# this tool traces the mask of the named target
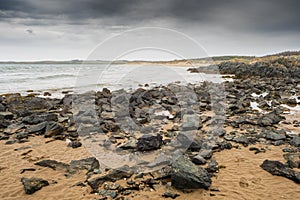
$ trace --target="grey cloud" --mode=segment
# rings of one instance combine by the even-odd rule
[[[209,23],[213,26],[227,26],[228,28],[264,31],[300,30],[300,13],[298,10],[300,6],[300,1],[294,0],[274,0],[270,1],[264,0],[254,0],[250,1],[240,0],[166,0],[163,1],[155,0],[150,1],[146,0],[75,0],[71,1],[49,0],[9,0],[0,0],[0,20],[4,20],[16,18],[24,18],[31,19],[32,24],[44,24],[51,20],[57,20],[57,23],[63,23],[76,24],[87,23],[86,20],[93,19],[107,20],[115,25],[121,24],[124,25],[137,24],[141,22],[146,23],[155,19],[162,19],[167,18],[170,22],[179,23],[195,23],[201,25],[201,23]],[[64,16],[63,21],[60,16]]]

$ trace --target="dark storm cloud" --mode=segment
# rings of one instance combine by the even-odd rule
[[[250,1],[234,0],[166,0],[162,1],[156,0],[151,1],[145,0],[74,0],[70,1],[48,0],[8,0],[0,0],[0,20],[13,20],[14,18],[37,19],[45,19],[38,21],[31,20],[22,23],[29,23],[32,25],[44,24],[61,16],[65,17],[59,22],[64,23],[79,24],[86,20],[93,19],[114,19],[109,22],[116,24],[124,24],[126,25],[134,23],[150,21],[154,19],[167,19],[171,22],[180,23],[209,23],[216,26],[226,26],[238,29],[257,29],[263,31],[294,30],[300,30],[300,13],[298,10],[300,6],[300,1],[294,0],[274,0],[270,1],[264,0],[254,0]]]

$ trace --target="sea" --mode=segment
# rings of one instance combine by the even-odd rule
[[[61,93],[74,92],[84,92],[93,90],[98,91],[107,88],[111,90],[126,89],[128,90],[146,86],[151,87],[170,84],[173,83],[186,85],[190,83],[194,84],[206,81],[221,82],[225,80],[217,73],[215,74],[191,73],[187,71],[188,67],[184,66],[152,65],[140,65],[136,64],[132,65],[126,64],[112,64],[110,65],[104,64],[14,64],[0,64],[0,94],[15,93],[28,94],[28,92],[33,92],[41,95],[45,92],[49,92],[52,97],[60,97],[64,95]]]

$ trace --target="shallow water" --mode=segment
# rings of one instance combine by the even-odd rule
[[[32,90],[35,92],[41,92],[48,91],[51,93],[60,93],[65,90],[79,90],[82,92],[92,90],[100,90],[104,87],[114,90],[123,88],[127,89],[132,88],[136,88],[147,83],[151,86],[164,85],[169,83],[180,82],[181,84],[196,83],[205,81],[221,82],[222,80],[221,76],[217,74],[204,74],[190,73],[187,71],[187,67],[178,66],[134,65],[110,65],[110,66],[103,64],[59,64],[0,64],[0,93],[11,93],[15,92],[26,93],[27,90]]]

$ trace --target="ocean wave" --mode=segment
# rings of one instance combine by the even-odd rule
[[[76,77],[76,75],[68,74],[58,74],[56,75],[50,75],[37,77],[36,79],[43,80],[48,79],[63,78],[72,77]]]

